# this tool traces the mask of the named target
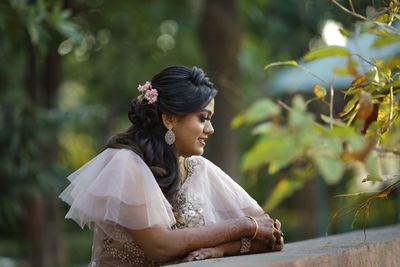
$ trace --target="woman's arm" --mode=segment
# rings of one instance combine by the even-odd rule
[[[190,253],[185,259],[185,261],[203,260],[210,258],[217,258],[227,256],[234,256],[241,255],[240,251],[242,244],[240,240],[229,242],[215,247],[209,248],[202,248],[194,251]],[[246,254],[252,254],[265,252],[278,251],[282,250],[283,246],[283,237],[278,245],[278,242],[272,245],[267,241],[259,239],[252,240],[251,243],[250,250]]]
[[[129,230],[135,241],[141,246],[147,257],[158,262],[166,262],[184,257],[190,252],[202,248],[213,247],[239,239],[243,237],[248,237],[254,235],[256,226],[250,218],[246,217],[242,217],[225,221],[221,223],[193,228],[189,228],[170,230],[163,228],[148,228],[140,230]],[[259,230],[257,234],[257,238],[274,242],[281,235],[280,231],[274,227],[274,221],[266,214],[256,218],[259,226]]]
[[[283,249],[283,243],[284,245],[283,237],[282,237],[276,242],[271,244],[269,241],[265,240],[257,239],[251,240],[250,246],[250,250],[244,254],[251,254],[264,252],[279,251]],[[220,245],[214,248],[223,252],[222,256],[232,256],[241,255],[240,250],[242,245],[242,241],[238,240]],[[201,259],[206,258],[205,256]]]
[[[234,256],[242,254],[241,251],[241,247],[244,245],[241,240],[234,241],[222,244],[215,247],[207,248],[202,248],[192,252],[184,259],[188,261],[199,260],[210,258],[215,258],[227,256]],[[282,250],[284,244],[283,233],[280,238],[276,239],[276,243],[272,243],[268,240],[255,239],[250,241],[247,237],[247,242],[251,241],[250,244],[249,251],[244,254],[249,254]],[[275,220],[274,226],[279,230],[281,229],[281,224],[279,220]]]

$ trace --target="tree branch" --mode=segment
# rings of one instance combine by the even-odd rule
[[[346,7],[339,3],[335,0],[331,0],[331,1],[345,12],[351,15],[361,19],[364,20],[368,20],[367,18],[361,15],[346,8]]]

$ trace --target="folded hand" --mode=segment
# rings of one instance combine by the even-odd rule
[[[283,234],[281,230],[281,224],[278,220],[274,220],[269,217],[269,215],[265,214],[263,215],[255,218],[257,221],[259,228],[258,227],[258,232],[256,236],[257,239],[260,239],[266,241],[272,251],[278,251],[282,250],[284,241],[283,238]]]

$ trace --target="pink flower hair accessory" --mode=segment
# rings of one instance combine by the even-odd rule
[[[137,89],[141,93],[137,98],[138,102],[141,103],[142,103],[143,100],[146,99],[148,104],[152,104],[156,102],[157,102],[158,93],[157,89],[153,89],[151,83],[148,81],[146,81],[144,85],[139,85]]]

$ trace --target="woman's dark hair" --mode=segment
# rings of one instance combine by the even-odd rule
[[[158,97],[156,103],[150,104],[145,100],[140,101],[135,97],[131,102],[128,117],[132,124],[126,132],[115,135],[107,142],[106,147],[111,148],[126,148],[131,150],[138,154],[145,162],[149,166],[165,196],[170,200],[179,188],[180,184],[177,157],[177,153],[174,145],[169,145],[165,143],[164,137],[167,130],[162,121],[162,113],[184,116],[200,110],[206,106],[215,96],[218,92],[205,74],[202,69],[195,67],[190,68],[183,66],[172,66],[163,70],[152,78],[151,82],[152,88],[158,90]]]

